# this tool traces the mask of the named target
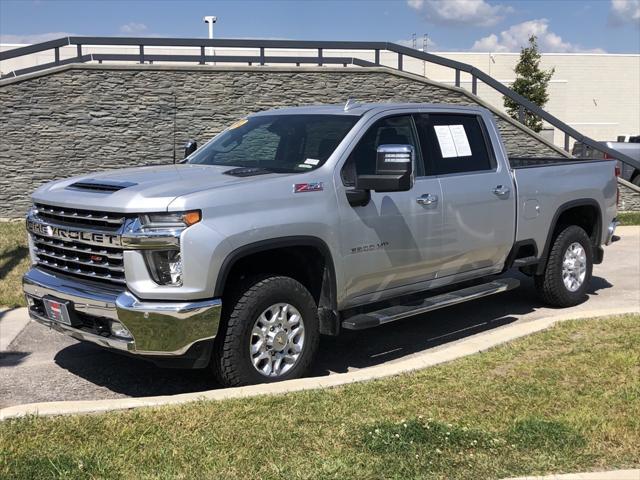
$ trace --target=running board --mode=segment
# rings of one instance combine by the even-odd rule
[[[488,296],[517,288],[520,284],[519,280],[512,278],[505,278],[435,296],[417,300],[405,305],[396,305],[372,312],[355,315],[346,319],[342,323],[342,327],[349,330],[360,330],[375,327],[387,323],[446,307]]]

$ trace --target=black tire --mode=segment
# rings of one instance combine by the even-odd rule
[[[580,227],[574,225],[563,228],[555,238],[550,250],[546,267],[544,273],[534,277],[536,289],[544,302],[551,306],[564,308],[574,306],[582,302],[586,297],[586,291],[592,275],[593,263],[593,246],[587,233]],[[565,253],[570,246],[575,242],[579,243],[584,250],[586,259],[586,270],[584,279],[578,290],[570,291],[565,285],[563,278],[563,264]]]
[[[230,303],[224,310],[221,326],[215,342],[211,365],[215,376],[224,386],[238,386],[287,380],[303,376],[309,368],[317,351],[320,337],[319,331],[318,308],[312,296],[304,286],[292,278],[281,276],[270,276],[255,279],[244,284],[234,296],[229,299]],[[276,377],[269,377],[262,374],[254,367],[249,350],[252,330],[256,320],[267,308],[278,303],[287,303],[296,308],[301,315],[304,323],[304,341],[300,355],[288,372]]]

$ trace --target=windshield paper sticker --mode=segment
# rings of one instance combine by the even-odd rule
[[[313,165],[314,166],[319,164],[320,162],[320,160],[319,159],[307,158],[304,163],[309,165]]]
[[[453,125],[449,126],[458,155],[459,156],[471,156],[472,152],[471,151],[470,145],[463,125]]]
[[[464,156],[469,156],[472,154],[469,142],[463,125],[439,125],[434,127],[435,131],[443,158],[448,158]]]
[[[433,126],[437,136],[441,152],[443,158],[458,157],[457,153],[451,131],[450,132],[449,126],[443,125]]]

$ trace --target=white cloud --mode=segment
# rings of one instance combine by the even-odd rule
[[[127,35],[131,35],[135,36],[145,34],[149,28],[145,24],[133,22],[130,22],[119,27],[120,32]]]
[[[76,34],[65,32],[47,32],[49,33],[35,34],[26,34],[22,35],[8,34],[0,34],[0,43],[5,44],[33,44],[61,38],[71,36],[75,36]]]
[[[499,35],[491,34],[476,41],[472,46],[472,50],[477,51],[502,52],[516,52],[528,44],[528,40],[531,35],[535,35],[541,52],[581,52],[600,53],[604,50],[598,49],[586,50],[577,45],[564,41],[561,36],[549,30],[548,19],[537,19],[524,22],[514,25],[503,31]]]
[[[611,0],[610,20],[613,25],[620,25],[626,23],[634,23],[640,26],[640,0]]]
[[[484,0],[407,0],[407,4],[412,8],[422,13],[429,22],[442,24],[459,25],[492,26],[503,20],[505,16],[513,11],[513,7],[497,4],[491,4]]]

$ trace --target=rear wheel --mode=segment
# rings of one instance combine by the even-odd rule
[[[225,386],[236,386],[285,380],[300,377],[307,371],[317,351],[319,340],[319,324],[316,304],[312,296],[304,286],[292,278],[281,276],[273,276],[251,281],[239,291],[227,312],[226,321],[217,338],[212,363],[215,375]]]
[[[584,300],[587,287],[592,275],[593,263],[593,248],[590,238],[581,227],[573,225],[565,228],[557,235],[552,245],[544,273],[534,277],[535,285],[543,301],[551,306],[560,307],[569,307],[579,304]]]

